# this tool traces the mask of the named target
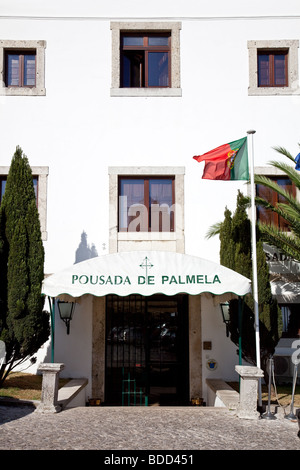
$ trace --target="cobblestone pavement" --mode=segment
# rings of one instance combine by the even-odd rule
[[[153,450],[300,450],[300,440],[298,436],[298,423],[283,418],[274,420],[244,420],[237,417],[235,413],[224,408],[186,407],[179,408],[157,407],[140,408],[134,407],[127,408],[117,407],[81,407],[65,410],[57,414],[40,413],[27,406],[6,406],[0,405],[0,450]]]

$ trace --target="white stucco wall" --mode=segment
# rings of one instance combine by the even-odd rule
[[[226,327],[223,321],[220,306],[214,304],[214,301],[212,297],[203,295],[201,298],[201,306],[202,338],[203,343],[206,342],[211,342],[211,350],[202,350],[202,365],[203,397],[207,399],[207,390],[206,379],[219,379],[236,382],[239,380],[239,376],[235,371],[235,365],[239,365],[239,358],[237,352],[238,348],[234,344],[229,337],[226,336]],[[216,362],[216,366],[213,370],[208,367],[208,363],[212,360]]]
[[[67,378],[88,378],[88,384],[85,390],[86,398],[91,398],[92,350],[92,304],[93,300],[92,296],[84,296],[76,306],[70,326],[70,332],[68,336],[65,324],[60,318],[57,309],[55,316],[55,336],[54,359],[54,363],[64,363],[65,367],[59,376]]]
[[[185,253],[219,262],[219,242],[217,238],[207,240],[205,236],[209,227],[223,218],[225,207],[235,210],[237,190],[247,191],[244,182],[214,182],[201,179],[203,166],[193,160],[193,156],[245,136],[248,129],[255,129],[254,144],[255,166],[264,166],[271,160],[279,157],[272,148],[277,145],[285,147],[295,156],[299,151],[299,95],[275,96],[248,96],[249,64],[247,42],[253,40],[299,40],[300,5],[298,0],[288,0],[282,3],[270,0],[243,2],[237,0],[208,2],[193,0],[182,2],[170,0],[145,3],[137,0],[100,2],[89,0],[44,1],[0,0],[0,40],[42,40],[46,42],[45,57],[45,96],[0,96],[0,127],[2,137],[0,141],[0,166],[9,165],[16,146],[21,146],[31,165],[49,167],[47,205],[47,239],[45,243],[45,273],[50,274],[73,264],[82,233],[86,232],[89,244],[94,244],[99,254],[108,253],[109,229],[109,190],[108,167],[133,166],[181,166],[185,168]],[[182,97],[111,97],[111,21],[181,21],[180,44],[180,74]],[[71,325],[71,333],[67,337],[65,326],[58,317],[56,323],[55,361],[60,363],[66,350],[71,351],[63,376],[87,376],[91,368],[91,312],[85,302],[75,313]],[[207,377],[224,377],[235,380],[234,366],[237,362],[236,348],[226,336],[220,313],[206,298],[203,302],[203,341],[212,341],[212,350],[203,353],[203,385]],[[208,370],[205,364],[211,355],[219,365],[214,372]],[[232,364],[227,361],[229,356],[233,357]]]
[[[10,138],[0,139],[0,157],[2,165],[9,165],[16,146],[20,145],[28,156],[31,165],[49,165],[47,213],[46,273],[54,272],[73,263],[82,231],[86,231],[89,243],[94,243],[100,255],[108,249],[108,166],[136,165],[179,165],[185,167],[185,227],[186,253],[219,261],[218,239],[206,240],[205,235],[209,226],[222,219],[225,206],[234,209],[237,189],[246,189],[242,182],[214,182],[201,180],[203,166],[195,162],[193,156],[245,135],[248,129],[255,128],[255,165],[264,165],[275,156],[272,146],[285,145],[294,155],[298,150],[298,118],[299,96],[248,96],[248,56],[247,41],[257,39],[299,39],[299,2],[289,1],[282,6],[269,2],[230,2],[207,5],[203,2],[153,2],[147,6],[135,1],[124,2],[116,1],[98,4],[92,1],[84,2],[26,2],[26,8],[20,1],[2,2],[0,18],[1,37],[5,39],[33,39],[46,41],[45,60],[46,96],[32,97],[0,97],[1,113],[0,118],[1,134]],[[110,97],[111,77],[111,20],[125,21],[129,18],[180,21],[182,25],[180,36],[181,78],[182,97],[166,98],[124,98]]]

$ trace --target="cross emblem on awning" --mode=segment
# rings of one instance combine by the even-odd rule
[[[146,270],[146,283],[148,283],[148,268],[152,269],[153,265],[150,261],[148,257],[146,256],[140,265],[141,268],[145,268]]]

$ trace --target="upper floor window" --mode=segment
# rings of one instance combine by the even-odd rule
[[[289,231],[289,226],[287,221],[271,210],[263,207],[257,207],[257,219],[261,222],[274,225],[283,231]],[[279,203],[286,202],[285,199],[276,192],[262,185],[257,184],[256,187],[256,195],[270,202],[274,207]],[[290,179],[284,176],[269,176],[268,174],[268,178],[275,182],[285,190],[289,192],[295,197],[296,190]]]
[[[0,40],[0,95],[13,96],[37,96],[46,94],[45,85],[45,51],[46,45],[45,41],[21,40]]]
[[[111,96],[181,96],[180,79],[180,36],[181,22],[111,22],[112,38],[112,77]]]
[[[184,167],[177,167],[157,166],[153,167],[133,166],[124,167],[109,167],[109,252],[113,253],[121,251],[142,250],[160,250],[184,253],[185,238],[184,233],[184,177],[185,171]]]
[[[258,57],[258,87],[288,87],[288,51],[266,50],[258,50],[257,59]]]
[[[6,86],[13,86],[22,87],[29,86],[34,87],[36,83],[36,55],[35,51],[15,51],[5,51],[5,70]]]
[[[138,232],[167,232],[174,231],[175,194],[174,187],[174,177],[119,177],[119,231]]]
[[[249,59],[249,82],[248,95],[283,95],[300,94],[300,91],[298,78],[299,74],[298,65],[298,56],[299,40],[260,40],[258,41],[248,41]]]
[[[121,87],[170,87],[170,62],[171,40],[170,33],[146,33],[135,34],[131,33],[121,34]]]

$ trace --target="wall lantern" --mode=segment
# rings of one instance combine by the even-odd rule
[[[75,302],[67,302],[58,300],[57,305],[58,303],[58,308],[60,317],[65,323],[67,327],[67,334],[69,334],[70,328],[70,322],[72,319],[73,314],[75,306]]]
[[[229,324],[230,320],[229,309],[229,302],[225,302],[227,303],[222,303],[220,304],[223,321],[225,323],[226,327],[226,335],[228,338],[229,334]]]

